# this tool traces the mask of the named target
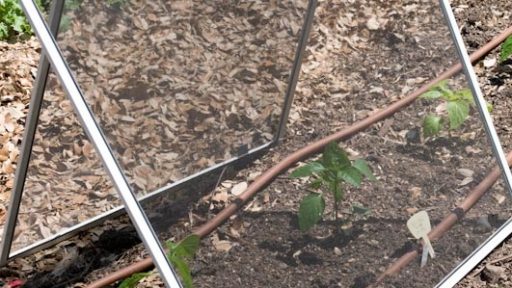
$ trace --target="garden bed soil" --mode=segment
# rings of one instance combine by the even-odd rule
[[[328,197],[326,218],[309,232],[303,233],[298,230],[296,215],[300,199],[305,195],[306,180],[280,176],[236,215],[204,240],[191,266],[195,285],[199,287],[367,287],[395,259],[414,248],[415,243],[405,226],[407,219],[418,210],[427,210],[434,225],[443,219],[487,173],[494,163],[482,126],[475,114],[458,130],[442,132],[437,138],[422,138],[420,129],[423,116],[439,106],[419,99],[413,105],[342,143],[352,158],[366,158],[379,180],[365,183],[359,189],[347,188],[341,214],[342,224],[333,220]],[[288,132],[282,143],[248,168],[242,170],[232,179],[222,181],[212,194],[191,205],[188,217],[180,219],[161,235],[178,239],[222,209],[234,196],[236,184],[252,181],[260,173],[293,151],[363,118],[376,109],[393,102],[427,81],[453,63],[455,59],[450,40],[437,6],[419,1],[358,1],[352,6],[344,1],[320,1],[303,66],[303,71],[290,117]],[[35,285],[57,285],[78,287],[145,255],[143,248],[131,240],[120,246],[133,247],[123,254],[106,244],[120,238],[133,239],[125,219],[113,221],[61,244],[56,248],[11,262],[9,266]],[[398,276],[387,278],[381,287],[432,287],[511,216],[510,202],[500,180],[465,217],[440,240],[433,243],[437,256],[421,269],[417,261],[410,264]],[[489,40],[510,23],[511,2],[498,0],[486,1],[460,0],[453,4],[469,49],[473,50]],[[511,149],[510,116],[512,86],[510,62],[489,64],[498,57],[498,51],[493,51],[476,69],[486,98],[493,106],[492,116],[505,149]],[[459,287],[483,287],[487,285],[509,285],[509,273],[496,276],[488,266],[465,278]],[[512,254],[511,245],[505,244],[493,257],[505,259],[492,264],[510,270],[510,261],[502,257]],[[162,287],[158,277],[151,276],[140,283],[139,287]],[[367,215],[353,214],[350,206],[356,202],[372,211]],[[88,274],[68,268],[85,267],[90,271],[90,265],[103,266]],[[450,82],[457,88],[464,86],[460,74]],[[38,276],[51,274],[55,276],[44,280]],[[96,251],[93,257],[86,257],[90,251]],[[107,229],[102,239],[98,234]]]

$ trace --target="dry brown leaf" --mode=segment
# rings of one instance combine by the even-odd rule
[[[464,168],[461,168],[457,169],[457,172],[461,175],[465,177],[472,177],[474,173],[474,171],[469,169]]]
[[[418,199],[422,194],[422,188],[420,187],[412,187],[408,189],[409,194],[410,192],[410,197],[414,200]]]
[[[216,233],[211,236],[212,246],[218,251],[225,252],[229,252],[233,246],[233,243],[227,240],[220,240],[217,233]]]
[[[212,200],[221,203],[226,203],[230,197],[226,190],[221,190],[213,195]]]
[[[473,182],[474,178],[473,180],[473,177],[467,177],[465,178],[457,185],[462,186],[463,186],[467,185],[472,182]]]
[[[408,214],[411,215],[417,212],[419,209],[415,207],[410,207],[405,209]]]
[[[505,202],[506,198],[507,197],[501,194],[493,194],[493,198],[497,201],[498,204],[501,204]]]
[[[246,190],[248,186],[247,182],[244,181],[237,184],[231,189],[231,194],[237,196],[241,194]]]

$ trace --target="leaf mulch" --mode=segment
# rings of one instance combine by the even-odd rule
[[[84,1],[77,9],[66,9],[64,17],[69,25],[62,25],[58,39],[62,49],[82,89],[129,181],[138,195],[143,195],[214,165],[245,153],[269,142],[276,131],[287,80],[307,2],[286,1],[265,3],[250,2],[236,6],[215,2],[209,3],[181,1],[173,3],[151,2],[117,6],[95,1]],[[46,238],[66,228],[119,206],[120,202],[105,174],[91,144],[84,135],[55,76],[51,74],[46,91],[25,190],[14,246],[15,250]],[[46,217],[34,217],[36,211]],[[146,6],[142,13],[138,5]]]

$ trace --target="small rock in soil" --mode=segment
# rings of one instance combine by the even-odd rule
[[[505,268],[489,264],[488,264],[483,271],[482,276],[483,280],[491,284],[496,283],[501,279],[505,279],[506,277],[506,270]]]

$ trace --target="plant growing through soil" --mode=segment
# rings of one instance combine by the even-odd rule
[[[184,239],[177,243],[168,240],[166,243],[169,253],[168,251],[167,257],[181,278],[185,288],[193,288],[193,282],[189,266],[187,262],[193,258],[200,244],[200,237],[194,234],[191,234]],[[136,273],[123,281],[117,288],[135,288],[139,281],[151,274],[151,272],[144,272],[142,273]]]
[[[135,273],[133,274],[129,277],[122,281],[118,287],[119,288],[133,288],[143,279],[151,274],[151,272],[142,272],[140,273]]]
[[[501,47],[500,56],[500,61],[503,62],[507,60],[512,54],[512,36],[509,36],[502,45]]]
[[[339,147],[335,142],[331,142],[326,147],[320,160],[311,162],[303,166],[298,168],[291,173],[290,177],[295,178],[312,176],[312,179],[309,185],[313,190],[308,189],[311,193],[303,198],[300,204],[298,216],[300,230],[305,231],[311,228],[322,219],[325,209],[325,191],[330,192],[334,200],[333,209],[337,223],[339,219],[338,216],[339,204],[344,198],[344,183],[348,183],[357,188],[360,187],[364,176],[371,180],[376,179],[367,163],[363,159],[350,160],[346,152]]]
[[[448,86],[448,82],[445,80],[436,85],[427,92],[421,95],[420,97],[429,101],[440,100],[445,101],[447,115],[430,114],[425,117],[423,123],[423,133],[425,137],[438,135],[445,123],[448,123],[450,130],[454,130],[460,127],[469,115],[470,108],[475,106],[474,100],[471,91],[468,89],[453,90]],[[488,103],[487,107],[490,111],[493,108]]]

